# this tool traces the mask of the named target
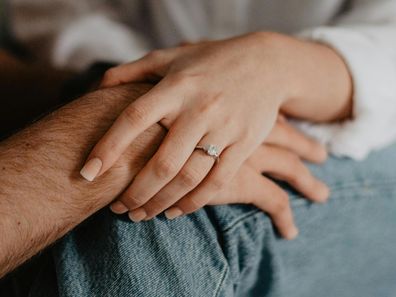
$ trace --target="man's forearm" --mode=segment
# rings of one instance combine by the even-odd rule
[[[0,144],[0,233],[2,237],[0,244],[0,277],[63,235],[86,218],[107,204],[121,193],[144,163],[153,153],[162,138],[164,131],[160,126],[153,126],[140,136],[116,165],[106,174],[92,183],[87,182],[79,176],[79,170],[92,146],[104,133],[126,105],[148,88],[140,86],[125,86],[120,88],[98,91],[88,95],[66,106]]]

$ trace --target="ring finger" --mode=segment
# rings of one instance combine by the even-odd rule
[[[237,173],[244,160],[244,156],[239,152],[246,151],[246,144],[238,143],[234,143],[228,147],[222,154],[220,163],[215,167],[213,168],[200,185],[186,195],[165,212],[165,215],[170,219],[178,216],[182,214],[188,214],[193,212],[204,206],[216,196],[218,192],[222,191],[229,183]]]
[[[130,212],[129,215],[132,220],[137,221],[141,220],[142,218],[149,219],[157,215],[171,206],[192,190],[198,186],[210,171],[213,166],[216,166],[215,157],[210,155],[202,149],[196,149],[192,154],[189,159],[174,179],[170,182],[145,204],[141,207]],[[204,147],[210,144],[213,144],[221,139],[221,135],[209,134],[198,143],[198,147]],[[227,144],[217,142],[215,146],[219,149],[218,153],[220,154],[222,150]]]
[[[112,210],[117,213],[125,212],[128,208],[130,210],[135,209],[143,205],[163,187],[176,176],[190,156],[206,129],[205,124],[198,124],[191,127],[188,123],[186,118],[180,118],[174,122],[163,142],[155,154],[134,179],[132,183],[126,191],[121,196],[119,200],[112,205]],[[116,211],[121,209],[124,211]]]

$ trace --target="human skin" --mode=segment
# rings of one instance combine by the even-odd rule
[[[111,124],[123,108],[127,106],[131,99],[140,95],[149,88],[141,86],[125,87],[100,91],[89,94],[78,100],[67,105],[38,122],[0,143],[0,232],[2,236],[0,247],[0,277],[11,270],[63,235],[68,231],[111,201],[120,194],[155,150],[165,131],[159,125],[154,125],[141,135],[126,152],[114,168],[95,183],[89,184],[79,176],[78,170],[85,158],[85,149],[95,143]]]
[[[233,178],[242,164],[268,136],[280,111],[291,116],[319,122],[341,120],[350,116],[352,103],[352,80],[343,59],[332,49],[324,45],[301,40],[275,33],[261,32],[221,41],[203,42],[199,44],[155,51],[137,61],[110,69],[105,76],[101,86],[108,87],[132,81],[157,78],[161,79],[157,86],[126,108],[111,128],[92,150],[87,160],[88,166],[83,168],[82,175],[91,180],[107,171],[135,137],[148,126],[159,121],[170,130],[157,152],[141,171],[118,201],[111,208],[118,213],[129,211],[130,218],[136,222],[153,216],[152,205],[156,204],[155,215],[165,210],[168,218],[190,213],[209,203]],[[214,144],[218,146],[221,160],[216,164],[201,161],[200,152],[194,147]],[[188,185],[179,183],[185,172],[195,172],[195,180]],[[170,198],[169,192],[176,193]]]
[[[2,239],[0,246],[0,277],[13,269],[63,235],[98,210],[108,204],[126,189],[129,183],[154,153],[165,134],[165,130],[159,125],[155,124],[139,136],[110,170],[91,184],[80,177],[78,171],[86,156],[86,148],[94,145],[123,109],[133,100],[149,90],[150,86],[144,85],[129,85],[93,92],[67,105],[4,141],[0,143],[0,232]],[[316,162],[324,161],[323,147],[281,122],[270,138],[269,143],[263,144],[241,169],[230,187],[220,192],[211,204],[250,203],[255,205],[268,213],[283,236],[290,239],[297,235],[286,193],[272,181],[262,176],[261,172],[266,172],[286,181],[313,201],[323,200],[328,194],[324,185],[310,174],[298,156]]]

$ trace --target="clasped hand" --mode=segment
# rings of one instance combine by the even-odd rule
[[[283,55],[271,38],[258,34],[249,35],[222,41],[205,42],[197,44],[155,51],[137,61],[110,69],[104,76],[102,87],[109,87],[133,81],[160,80],[152,89],[127,107],[91,152],[81,174],[91,180],[103,174],[112,166],[138,135],[157,122],[167,128],[168,133],[157,151],[135,178],[129,187],[112,206],[112,210],[117,213],[129,212],[130,218],[135,221],[147,220],[166,210],[165,214],[170,218],[191,213],[208,204],[239,203],[252,203],[268,213],[284,238],[293,238],[297,235],[286,193],[272,181],[261,175],[265,172],[273,177],[288,182],[312,201],[323,201],[329,196],[327,187],[311,175],[300,158],[320,163],[327,157],[323,147],[302,135],[283,120],[277,120],[280,107],[289,97],[290,77],[282,62]],[[195,147],[214,144],[220,149],[220,162],[215,163],[214,159]]]

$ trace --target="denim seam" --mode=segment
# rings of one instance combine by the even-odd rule
[[[237,219],[224,229],[221,231],[225,234],[231,231],[249,218],[253,217],[258,214],[262,214],[263,212],[259,210],[254,210],[242,216]],[[289,196],[301,199],[297,201],[295,199],[292,203],[292,207],[301,207],[305,205],[312,203],[308,201],[303,196],[292,194]],[[396,181],[391,181],[384,183],[380,183],[370,184],[370,186],[389,186],[388,190],[389,189],[394,189]],[[346,190],[354,187],[351,185],[361,185],[361,182],[357,183],[350,183],[348,187],[344,187],[331,188],[332,194],[336,191],[342,190]],[[336,196],[331,198],[332,201],[336,201],[347,197],[356,196],[354,195],[343,195],[343,198],[334,198],[338,196]],[[360,196],[361,197],[374,197],[368,193]],[[270,220],[267,221],[270,223]]]
[[[360,181],[356,183],[350,183],[349,186],[337,187],[332,189],[333,192],[339,192],[330,200],[338,203],[353,196],[360,200],[372,198],[377,197],[371,193],[365,193],[362,195],[349,195],[343,191],[350,189],[362,184]],[[264,215],[261,210],[257,209],[258,210],[252,210],[236,219],[236,220],[222,231],[223,235],[227,236],[247,220],[256,216]],[[389,182],[376,182],[378,183],[367,185],[365,186],[382,186],[384,190],[391,190],[395,191],[395,183]],[[311,203],[305,199],[300,199],[298,200],[292,200],[292,207],[299,208]],[[264,230],[263,231],[267,234],[268,229],[272,227],[272,223],[269,217],[266,217],[266,219],[261,221],[261,225]],[[219,284],[215,296],[218,297],[220,287],[225,279],[223,278]],[[302,196],[291,194],[290,193],[290,197],[297,197],[302,198]],[[226,272],[228,272],[230,268],[226,267]],[[341,191],[344,195],[339,195]],[[225,277],[225,272],[223,276]]]
[[[258,213],[262,213],[262,211],[257,209],[258,210],[254,210],[250,211],[242,216],[238,217],[231,225],[225,228],[222,232],[226,232],[230,229],[233,228],[234,225],[238,225],[241,221],[242,222]]]
[[[239,218],[235,221],[229,226],[223,230],[221,231],[225,234],[231,231],[236,227],[240,225],[246,221],[246,220],[251,218],[257,215],[263,214],[263,211],[259,210],[255,210],[244,216]]]
[[[227,275],[229,271],[228,263],[227,262],[225,258],[223,258],[225,264],[223,272],[222,272],[220,280],[216,287],[215,292],[213,296],[216,297],[218,297],[220,292],[221,287],[222,287]]]

